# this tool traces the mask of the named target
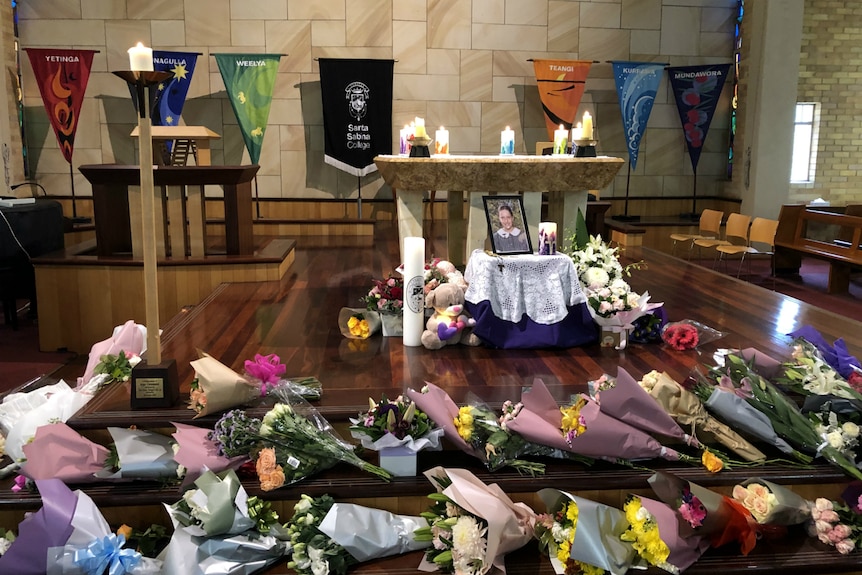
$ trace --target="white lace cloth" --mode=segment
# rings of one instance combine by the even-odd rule
[[[467,301],[476,304],[488,300],[496,317],[516,324],[525,314],[536,323],[548,325],[562,321],[568,313],[567,307],[586,301],[578,280],[575,267],[570,257],[563,255],[522,255],[492,256],[481,250],[475,250],[470,256],[464,275],[469,285],[465,295]]]

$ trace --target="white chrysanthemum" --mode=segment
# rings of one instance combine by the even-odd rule
[[[654,388],[658,381],[660,373],[656,370],[652,370],[643,376],[643,378],[639,382],[640,386],[648,391]]]
[[[456,523],[452,530],[453,553],[453,563],[456,573],[466,574],[479,572],[484,562],[487,544],[484,538],[486,528],[481,527],[472,516],[461,516]]]
[[[308,547],[308,555],[311,561],[311,570],[314,575],[328,575],[329,571],[329,563],[324,558],[323,550],[313,547]]]
[[[608,284],[610,280],[610,278],[605,270],[597,267],[591,267],[584,272],[582,278],[587,287],[590,289],[596,290]]]
[[[628,307],[633,308],[637,308],[640,303],[640,295],[634,292],[629,292],[626,296],[626,302]]]
[[[836,430],[829,432],[826,436],[826,440],[830,446],[834,448],[839,450],[843,449],[844,445],[844,438],[841,432]]]

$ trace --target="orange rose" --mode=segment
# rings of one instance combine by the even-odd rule
[[[723,468],[723,463],[721,459],[716,456],[708,450],[704,450],[702,456],[702,463],[707,470],[713,473],[720,472]]]
[[[267,473],[271,473],[277,466],[276,456],[273,448],[264,448],[259,452],[255,467],[259,476]]]
[[[130,526],[124,524],[118,528],[116,534],[118,535],[122,535],[127,541],[131,538],[133,530]]]
[[[281,466],[277,465],[274,470],[264,476],[259,476],[261,489],[264,491],[270,491],[278,488],[285,484],[285,476]]]

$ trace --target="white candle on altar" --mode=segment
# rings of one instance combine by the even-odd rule
[[[553,154],[558,155],[566,153],[568,132],[561,123],[559,129],[555,130],[554,135],[554,141]]]
[[[421,337],[425,327],[424,314],[424,286],[425,240],[421,237],[405,237],[403,247],[403,277],[404,281],[403,302],[403,342],[404,346],[417,347],[421,345]]]
[[[440,154],[445,155],[449,153],[449,131],[445,129],[441,126],[435,133],[435,154]]]
[[[579,121],[572,130],[572,141],[575,142],[583,139],[583,130],[582,125]]]
[[[423,138],[427,137],[427,132],[426,134],[424,119],[419,117],[414,117],[414,137],[419,138]]]
[[[593,119],[588,111],[584,113],[583,120],[583,132],[582,139],[587,140],[593,140]]]
[[[500,154],[510,155],[514,154],[514,131],[507,125],[505,129],[501,133],[501,149]]]
[[[154,71],[153,56],[153,50],[144,46],[141,42],[138,42],[136,46],[129,48],[128,51],[130,62],[130,69],[133,71]]]
[[[539,222],[539,255],[552,255],[556,254],[556,246],[557,224],[554,222]]]
[[[412,133],[412,131],[409,125],[405,125],[400,131],[399,152],[402,155],[407,155],[409,152],[409,143],[408,139]]]

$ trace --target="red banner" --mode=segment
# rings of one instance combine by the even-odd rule
[[[60,148],[66,160],[71,166],[76,129],[95,51],[91,50],[73,50],[25,48],[29,57],[48,117],[53,127]]]
[[[561,124],[567,129],[571,130],[585,87],[585,80],[591,66],[592,61],[552,60],[533,60],[535,73],[540,96],[545,117],[549,140],[553,140],[554,132]]]

